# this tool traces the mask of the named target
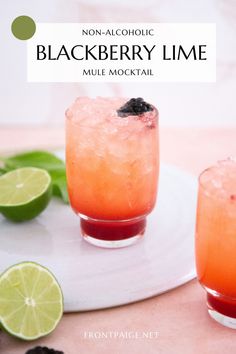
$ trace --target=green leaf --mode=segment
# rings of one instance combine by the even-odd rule
[[[48,171],[51,176],[52,180],[53,188],[53,194],[62,198],[65,203],[68,203],[68,198],[66,177],[65,166],[64,162],[59,158],[53,154],[46,151],[34,151],[19,154],[5,158],[1,158],[4,164],[4,172],[18,168],[25,167],[35,167],[44,169]]]
[[[60,170],[62,171],[57,170],[59,171],[51,171],[49,172],[52,178],[53,184],[53,194],[62,198],[65,203],[69,203],[67,188],[67,183],[65,170]]]
[[[9,169],[21,167],[36,167],[45,169],[49,171],[53,170],[64,169],[65,167],[64,162],[53,154],[45,151],[30,151],[32,152],[28,152],[12,156],[4,159],[4,163],[6,168]]]

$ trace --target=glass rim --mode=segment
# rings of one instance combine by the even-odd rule
[[[98,126],[89,126],[85,124],[78,121],[73,120],[73,113],[71,117],[70,115],[69,117],[68,112],[70,109],[70,107],[66,109],[65,114],[65,118],[66,122],[70,122],[72,124],[86,128],[93,129],[98,129]],[[152,114],[155,116],[156,120],[156,125],[159,126],[159,113],[158,109],[154,106],[153,105],[154,110],[150,112],[154,112]],[[138,120],[139,115],[132,115],[125,117],[120,117],[117,115],[118,116],[114,116],[114,118],[120,118],[121,120],[124,119],[131,117],[137,117],[136,119]],[[148,127],[148,125],[144,125],[144,127]],[[112,119],[110,122],[111,123],[113,123]],[[122,127],[122,125],[118,126],[121,127]],[[147,113],[149,112],[144,112]]]
[[[236,156],[230,156],[226,158],[221,160],[218,160],[215,165],[212,165],[206,168],[200,173],[198,177],[198,181],[199,187],[201,187],[205,192],[207,189],[208,188],[204,184],[202,180],[203,176],[208,172],[212,170],[213,168],[217,168],[221,162],[226,162],[230,161],[234,163],[236,167]],[[216,197],[212,194],[206,194],[210,197]],[[219,197],[216,198],[219,199]],[[222,199],[224,199],[223,197]]]

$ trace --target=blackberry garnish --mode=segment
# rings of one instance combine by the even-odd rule
[[[142,114],[153,110],[153,106],[150,104],[144,101],[143,98],[139,97],[140,98],[132,98],[128,101],[121,107],[117,110],[117,112],[118,116],[122,117],[126,117],[130,115],[142,115]]]
[[[65,354],[61,351],[59,351],[52,349],[50,349],[46,347],[44,347],[38,346],[34,348],[27,351],[25,354]]]

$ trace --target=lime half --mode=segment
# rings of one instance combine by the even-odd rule
[[[51,272],[37,263],[29,262],[25,262],[15,265],[6,270],[0,277],[0,321],[3,328],[12,335],[25,340],[33,340],[51,333],[55,328],[61,319],[63,312],[63,297],[61,289],[57,281]]]
[[[5,174],[0,177],[0,212],[8,219],[18,222],[32,219],[41,213],[46,207],[50,201],[52,190],[51,178],[46,170],[29,167],[25,167],[14,170]]]

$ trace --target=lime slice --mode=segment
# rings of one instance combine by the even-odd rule
[[[25,262],[15,265],[6,270],[0,277],[0,322],[5,330],[12,335],[25,340],[33,340],[51,333],[55,328],[61,319],[63,312],[63,297],[61,289],[57,281],[51,272],[37,263],[29,262]]]
[[[11,220],[18,222],[32,219],[41,213],[49,203],[52,191],[51,177],[46,170],[29,167],[24,167],[12,171],[0,176],[0,212],[6,217]]]

